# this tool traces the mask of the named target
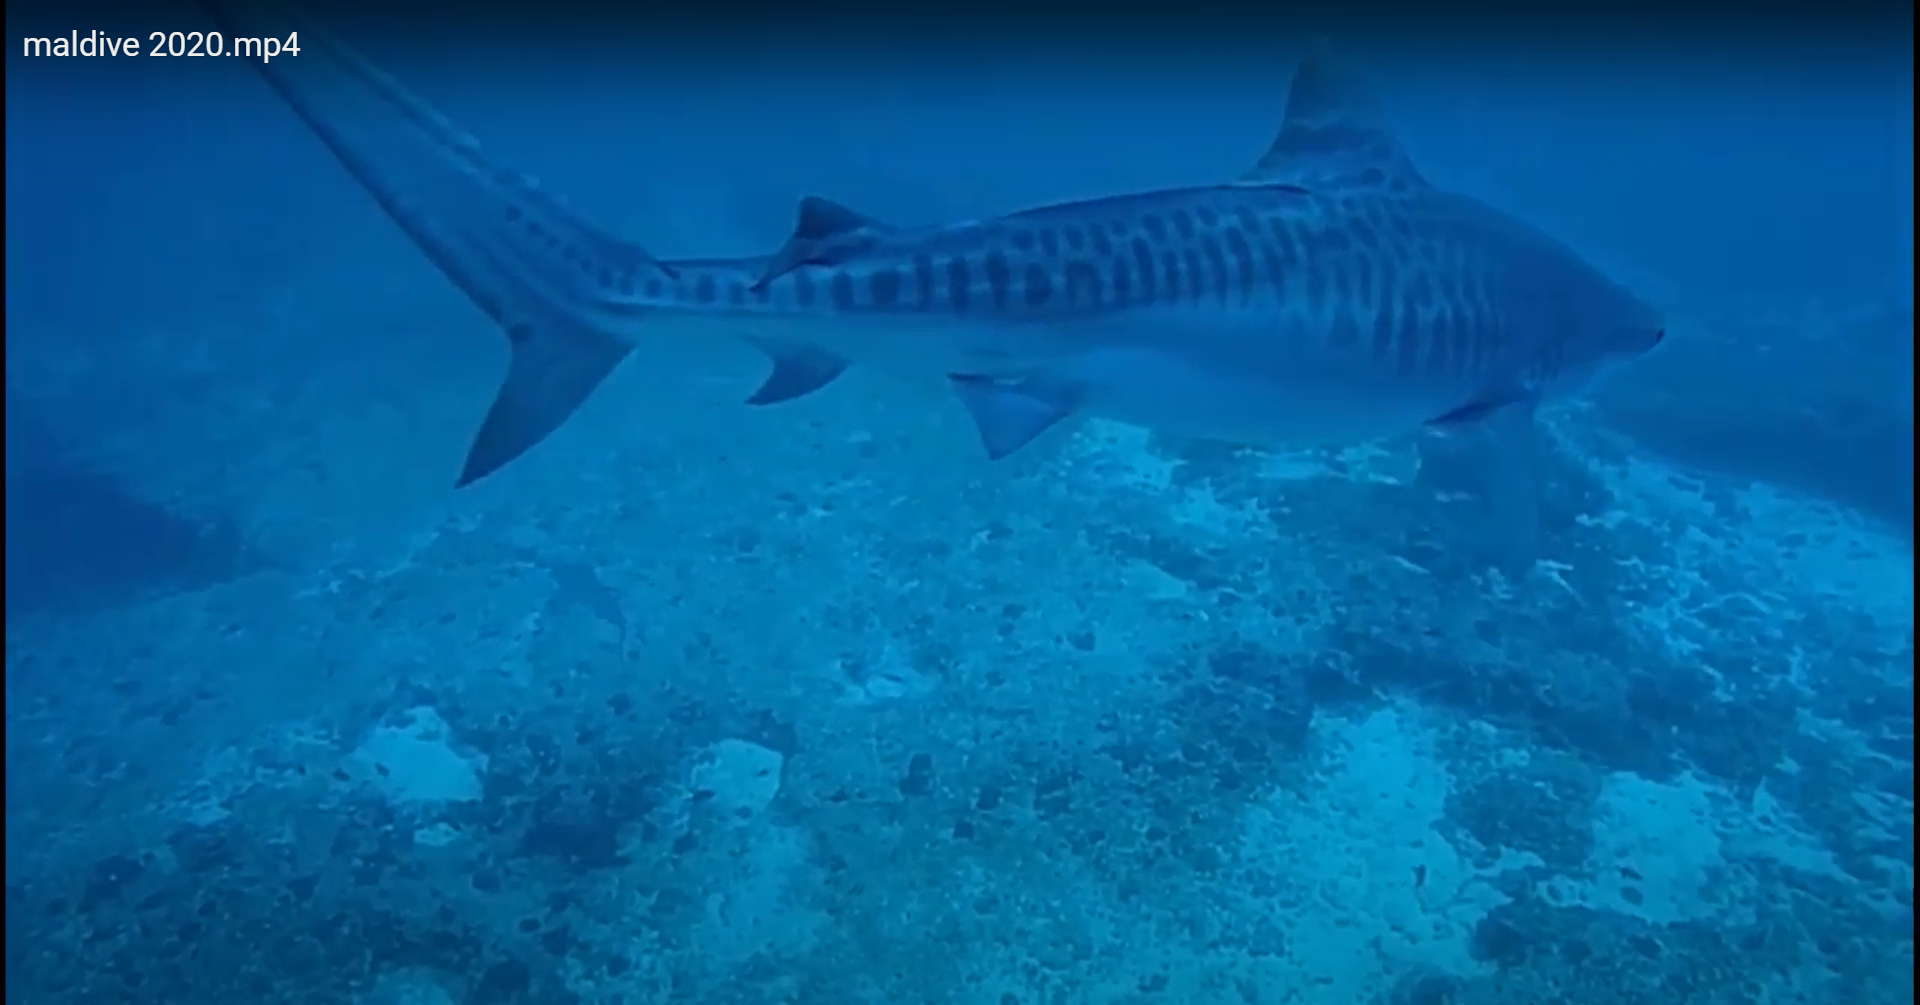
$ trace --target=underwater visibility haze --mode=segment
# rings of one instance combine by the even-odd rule
[[[1288,36],[1198,50],[1101,49],[984,61],[874,50],[806,68],[763,52],[697,53],[657,39],[538,57],[476,32],[425,45],[351,7],[318,20],[224,0],[176,17],[194,31],[289,40],[279,57],[104,59],[43,54],[69,17],[10,18],[7,101],[7,1001],[891,1005],[1909,1003],[1913,1000],[1912,65],[1905,43],[1861,51],[1457,52]]]

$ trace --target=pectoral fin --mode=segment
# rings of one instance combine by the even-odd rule
[[[1078,392],[1069,387],[1039,378],[1008,379],[986,376],[956,374],[948,376],[953,388],[971,416],[990,459],[999,460],[1017,451],[1073,413],[1078,407]]]
[[[1427,421],[1427,425],[1442,428],[1464,425],[1487,420],[1501,411],[1523,407],[1530,419],[1537,392],[1531,387],[1518,381],[1497,383],[1488,387],[1465,403]]]

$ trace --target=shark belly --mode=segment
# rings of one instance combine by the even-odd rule
[[[1373,440],[1405,433],[1445,409],[1411,397],[1367,395],[1362,387],[1328,383],[1307,377],[1296,379],[1230,372],[1148,350],[1101,350],[1070,360],[1062,369],[1086,389],[1086,410],[1091,414],[1167,432],[1278,449]]]
[[[1402,377],[1358,356],[1324,349],[1326,342],[1307,326],[1292,327],[1269,315],[1193,315],[1142,319],[1131,326],[1116,326],[1107,344],[1088,347],[1055,365],[1059,376],[1083,388],[1088,413],[1163,431],[1277,449],[1374,440],[1408,432],[1455,406],[1462,391],[1446,384]]]
[[[911,378],[943,378],[955,374],[1014,375],[1052,370],[1069,358],[1034,326],[1016,326],[930,316],[790,316],[768,319],[761,326],[781,339],[807,342],[864,366]]]

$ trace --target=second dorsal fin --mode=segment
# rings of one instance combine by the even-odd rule
[[[792,238],[797,239],[826,239],[858,231],[885,229],[884,224],[841,203],[815,196],[807,196],[800,201],[796,226]]]
[[[795,229],[784,245],[770,257],[766,268],[755,284],[755,289],[762,289],[780,276],[804,265],[833,265],[843,263],[873,244],[878,235],[890,229],[886,224],[834,201],[809,195],[800,201]]]

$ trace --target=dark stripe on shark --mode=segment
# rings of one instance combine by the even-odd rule
[[[1187,248],[1187,271],[1197,277],[1192,294],[1195,303],[1206,299],[1207,294],[1217,294],[1222,273],[1213,266],[1213,258],[1206,247],[1206,242],[1202,242],[1198,248]]]
[[[1224,237],[1227,253],[1231,255],[1235,264],[1238,288],[1242,306],[1250,305],[1254,298],[1256,285],[1253,253],[1242,227],[1236,225],[1227,229]]]
[[[1136,236],[1131,243],[1133,255],[1133,265],[1138,282],[1142,303],[1151,304],[1156,302],[1157,264],[1151,245],[1147,239]]]
[[[1360,339],[1358,325],[1352,318],[1358,302],[1351,295],[1350,281],[1344,269],[1332,269],[1332,294],[1334,298],[1333,323],[1331,342],[1336,348],[1345,349],[1357,346]]]
[[[1053,285],[1051,276],[1043,265],[1036,263],[1029,263],[1024,270],[1024,304],[1031,309],[1044,308],[1053,297]]]
[[[1480,320],[1475,326],[1471,352],[1472,364],[1476,370],[1482,369],[1500,351],[1506,337],[1506,330],[1503,317],[1493,308],[1487,307],[1480,312]]]
[[[1132,287],[1133,275],[1127,260],[1124,256],[1113,259],[1111,267],[1111,284],[1113,291],[1112,305],[1116,308],[1123,308],[1131,305],[1130,295]]]
[[[931,256],[923,253],[913,256],[913,266],[915,286],[915,306],[922,311],[933,311],[938,305],[934,265]]]
[[[1379,249],[1379,240],[1377,232],[1364,220],[1356,218],[1347,222],[1348,231],[1354,243],[1364,250],[1373,251]]]
[[[1380,297],[1372,329],[1370,346],[1373,359],[1377,362],[1385,362],[1393,346],[1399,307],[1396,302],[1396,298],[1390,294]]]
[[[1006,310],[1012,278],[1012,271],[1005,255],[997,250],[986,255],[984,267],[992,303],[996,310]]]
[[[1284,218],[1276,217],[1270,221],[1268,230],[1270,239],[1274,245],[1281,261],[1288,264],[1298,261],[1301,256],[1298,243],[1291,224]]]
[[[1099,268],[1091,262],[1083,259],[1075,259],[1065,266],[1063,284],[1066,306],[1070,309],[1094,309],[1102,306],[1103,294],[1101,274]],[[1076,242],[1069,240],[1070,245]]]
[[[1455,351],[1453,322],[1451,310],[1443,303],[1435,305],[1428,323],[1428,340],[1430,344],[1426,367],[1429,373],[1445,374],[1453,364],[1453,356]]]
[[[971,290],[971,271],[968,259],[964,256],[955,256],[947,262],[948,296],[949,305],[954,311],[964,313],[968,308]]]
[[[1418,296],[1410,295],[1401,303],[1394,343],[1396,372],[1403,376],[1412,376],[1417,370],[1420,359],[1420,348],[1422,320],[1425,313],[1425,301]]]
[[[1275,242],[1268,240],[1259,241],[1259,249],[1266,276],[1266,280],[1276,298],[1280,297],[1283,291],[1287,267],[1279,247]]]
[[[1453,310],[1455,345],[1453,362],[1456,375],[1474,373],[1478,367],[1477,351],[1481,336],[1481,314],[1469,299],[1456,305]]]
[[[1477,371],[1478,363],[1474,356],[1480,323],[1480,313],[1470,300],[1464,300],[1453,309],[1457,350],[1454,364],[1457,373],[1463,374]]]
[[[1202,241],[1201,251],[1210,277],[1210,288],[1217,305],[1224,308],[1231,302],[1237,290],[1237,283],[1220,238],[1211,234]]]
[[[1478,365],[1473,358],[1473,347],[1478,340],[1480,321],[1471,301],[1462,300],[1448,309],[1452,318],[1453,336],[1452,373],[1457,377],[1466,373],[1473,373]]]
[[[1446,307],[1449,319],[1451,339],[1450,348],[1450,366],[1455,374],[1472,371],[1471,351],[1478,316],[1473,306],[1468,283],[1463,279],[1460,283],[1456,296]]]
[[[1353,296],[1352,282],[1345,268],[1335,266],[1330,269],[1331,295],[1336,305],[1340,305],[1340,313],[1344,314],[1351,310],[1351,306],[1357,303]]]
[[[873,271],[869,277],[869,294],[872,306],[881,309],[893,308],[899,303],[904,279],[896,268],[882,267]]]
[[[1332,319],[1332,325],[1329,337],[1330,344],[1334,349],[1344,350],[1356,347],[1360,344],[1362,334],[1351,307],[1336,309]]]
[[[1360,255],[1353,260],[1352,292],[1356,303],[1367,304],[1375,302],[1377,292],[1374,285],[1373,262],[1368,255]]]

